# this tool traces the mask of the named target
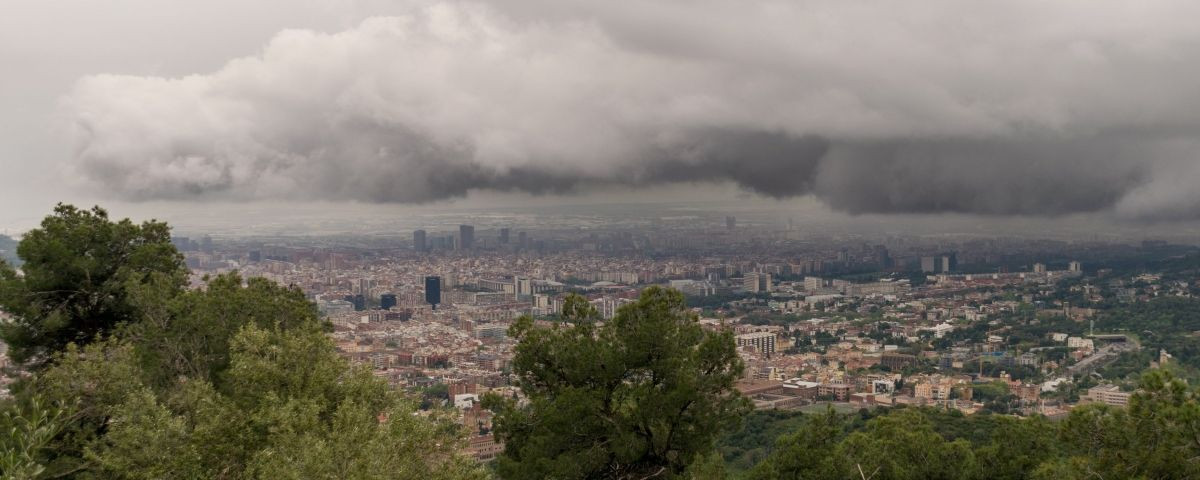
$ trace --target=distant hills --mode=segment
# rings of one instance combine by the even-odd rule
[[[0,235],[0,259],[3,259],[13,264],[19,263],[16,253],[16,250],[18,242],[10,237],[4,235]]]

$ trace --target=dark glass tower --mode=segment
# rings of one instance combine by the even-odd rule
[[[382,294],[380,297],[380,308],[386,310],[395,307],[397,304],[397,298],[395,294],[389,294]]]
[[[433,306],[434,310],[441,301],[441,278],[437,276],[427,276],[425,279],[425,296],[426,302]]]

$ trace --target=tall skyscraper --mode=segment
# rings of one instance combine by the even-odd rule
[[[458,245],[461,250],[467,250],[473,248],[474,242],[474,227],[470,225],[460,225],[459,230],[459,241]]]
[[[418,252],[422,252],[427,251],[428,248],[425,230],[417,230],[413,232],[413,240],[414,250]]]
[[[733,216],[726,216],[725,220],[726,226],[728,230],[732,230],[735,229],[736,225],[736,218]]]
[[[510,240],[510,228],[501,228],[499,232],[499,244],[508,244]]]
[[[425,296],[426,302],[433,306],[434,310],[441,301],[441,278],[437,276],[425,276]]]

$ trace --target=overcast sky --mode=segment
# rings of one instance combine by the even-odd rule
[[[1090,215],[1115,221],[1195,221],[1200,213],[1200,49],[1200,4],[1194,1],[1038,0],[869,2],[865,1],[653,0],[642,2],[519,0],[485,3],[414,1],[294,0],[283,1],[59,0],[0,0],[0,228],[18,228],[43,215],[54,201],[99,202],[167,212],[251,202],[356,202],[407,205],[444,205],[470,195],[472,201],[553,202],[561,194],[610,199],[634,191],[642,198],[756,198],[821,204],[833,211],[854,214],[961,214],[991,216]]]

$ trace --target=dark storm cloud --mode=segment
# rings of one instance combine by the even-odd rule
[[[685,181],[697,182],[732,181],[744,188],[762,195],[779,198],[801,195],[811,191],[817,168],[830,149],[828,139],[812,135],[798,137],[776,132],[738,131],[710,131],[694,132],[685,143],[674,150],[662,151],[648,156],[640,176],[633,180],[645,183],[676,182]]]
[[[1052,215],[1105,210],[1110,208],[1128,192],[1146,181],[1144,168],[1137,160],[1141,149],[1123,139],[1090,137],[1086,139],[952,140],[893,141],[841,146],[822,164],[817,180],[817,194],[835,208],[854,213],[947,212],[993,214]]]
[[[370,18],[356,28],[333,34],[299,30],[281,32],[256,56],[237,59],[211,74],[172,78],[99,75],[83,78],[64,102],[77,134],[76,170],[100,189],[133,199],[282,198],[419,203],[463,196],[474,189],[560,194],[606,185],[644,186],[677,182],[732,182],[760,195],[781,198],[811,194],[839,210],[857,213],[930,212],[1042,215],[1105,211],[1131,218],[1199,218],[1200,148],[1200,32],[1190,22],[1200,11],[1196,2],[918,0],[901,6],[886,3],[822,0],[795,2],[711,0],[654,0],[642,3],[519,0],[501,7],[437,2],[403,16]]]

